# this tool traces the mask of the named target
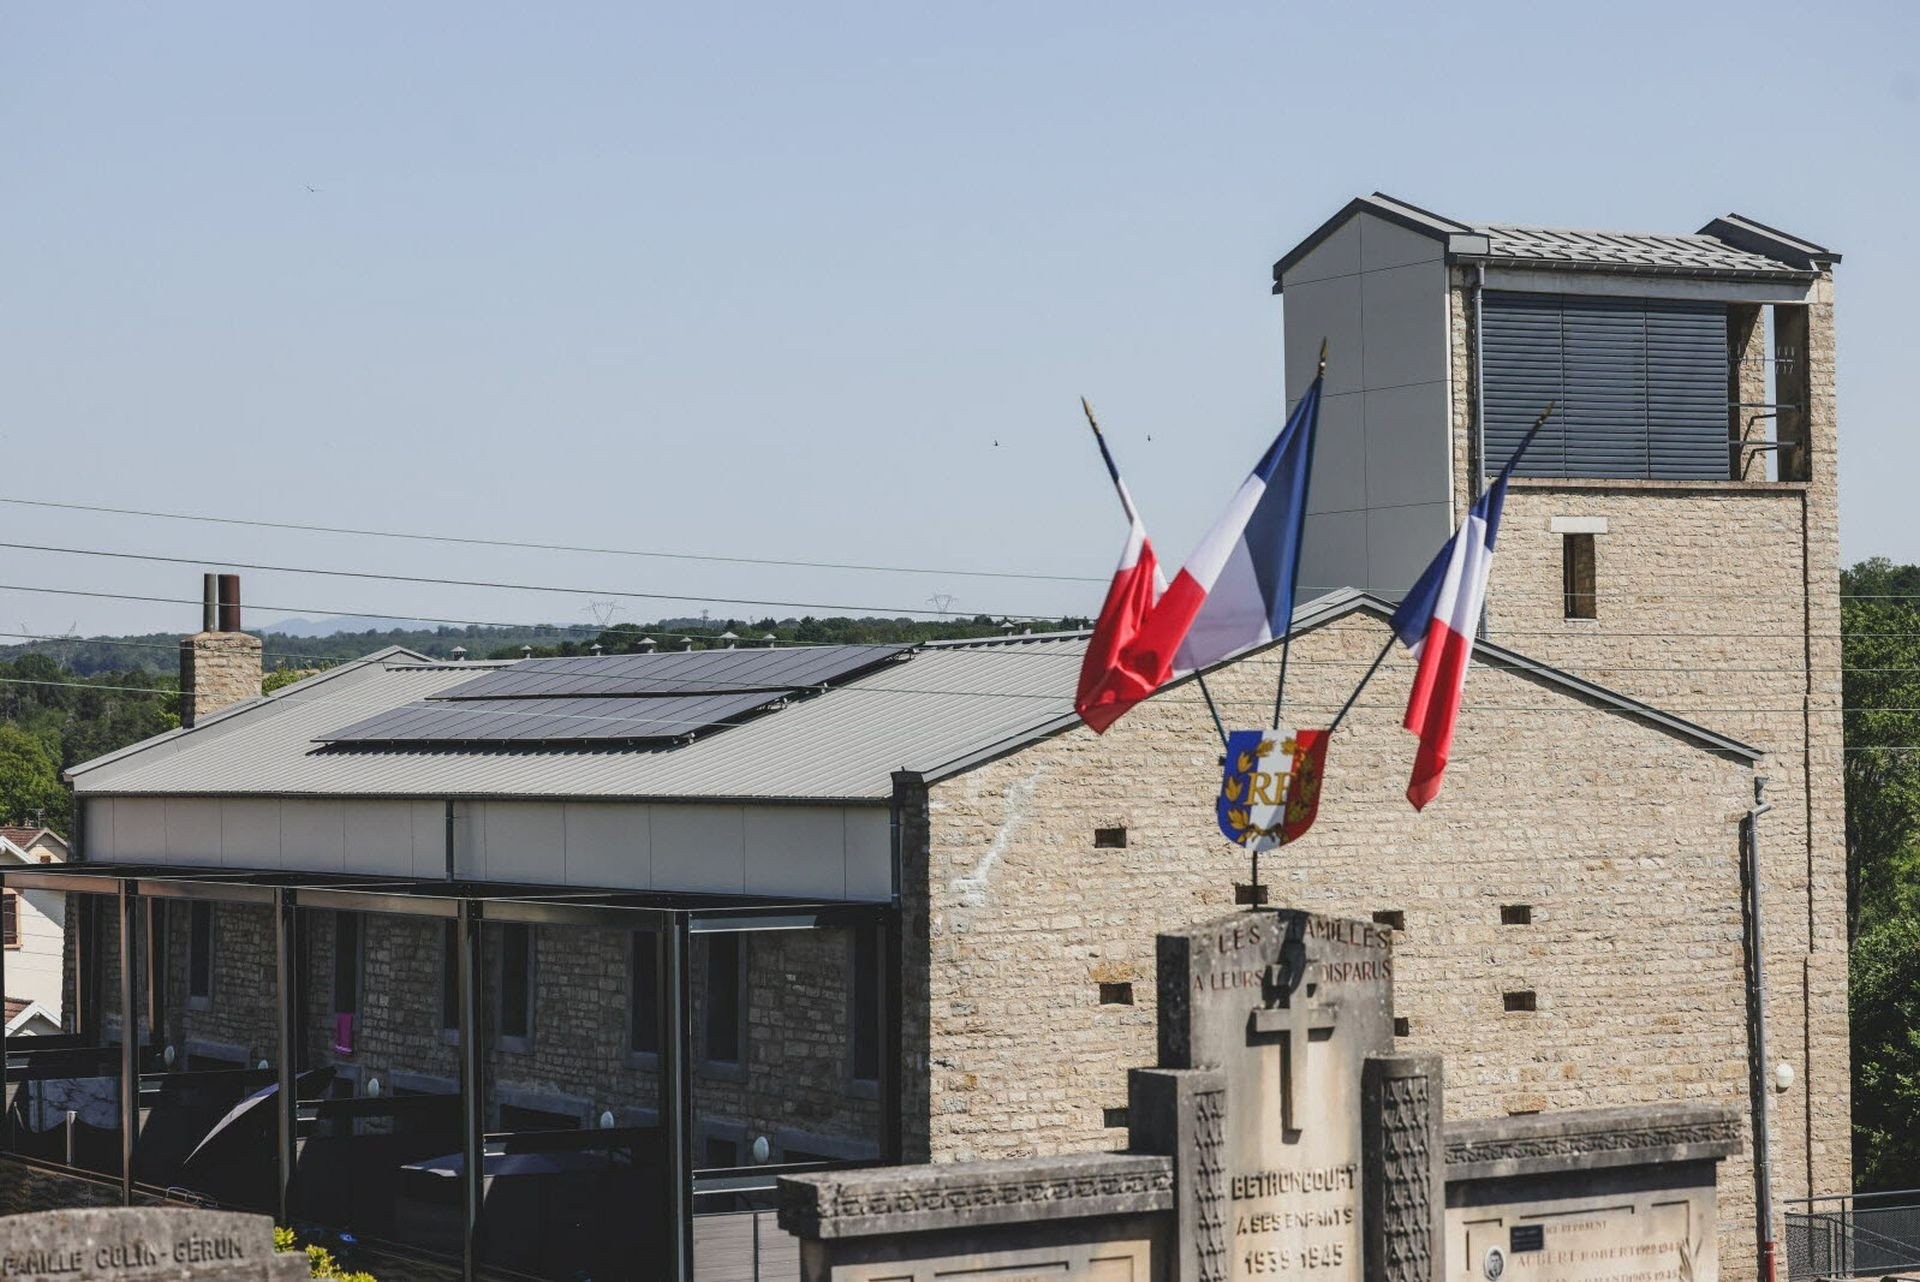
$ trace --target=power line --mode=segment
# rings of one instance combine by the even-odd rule
[[[557,587],[552,585],[454,579],[380,572],[291,566],[202,557],[194,558],[144,553],[0,541],[0,548],[66,555],[195,566],[220,565],[238,569],[450,587],[539,592],[578,596],[621,597],[635,599],[738,605],[767,608],[861,612],[881,616],[913,616],[921,607],[907,608],[723,597],[694,594],[632,591],[606,588]],[[1041,615],[1028,612],[984,611],[988,616],[1032,620],[1063,617]]]
[[[554,543],[260,520],[0,496],[0,504],[188,522],[422,542],[642,558],[781,567],[1081,583],[1107,583],[1107,579],[1089,576],[1031,572],[902,566],[798,559],[782,559]]]

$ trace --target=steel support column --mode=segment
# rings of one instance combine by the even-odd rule
[[[297,911],[291,889],[277,891],[275,917],[277,1054],[278,1084],[276,1095],[277,1134],[276,1138],[279,1223],[292,1224],[291,1187],[294,1179],[297,1153],[297,1059],[296,1038],[298,1026]]]
[[[123,1206],[132,1206],[134,1149],[138,1123],[139,1076],[137,1055],[139,1021],[137,1003],[137,963],[134,946],[136,901],[131,882],[123,879],[118,885],[118,922],[119,1002],[121,1018],[120,1097],[122,1163],[121,1174],[121,1198]]]
[[[458,903],[458,958],[463,1170],[463,1279],[473,1282],[478,1273],[477,1249],[484,1190],[484,1073],[480,987],[483,959],[482,917],[479,901],[467,899]]]
[[[13,1147],[11,1120],[11,1108],[4,1105],[11,1097],[6,1086],[6,1033],[4,1016],[0,1016],[0,1150],[11,1151]],[[6,991],[5,978],[5,948],[0,947],[0,995]],[[25,901],[21,901],[16,907],[16,924],[21,921],[20,911]],[[5,878],[0,874],[0,886],[4,886]]]
[[[693,1159],[691,1057],[692,1044],[690,934],[688,918],[678,914],[669,929],[661,933],[666,952],[661,973],[660,1009],[665,1030],[660,1042],[661,1114],[665,1121],[668,1209],[672,1239],[670,1276],[680,1282],[693,1282]]]

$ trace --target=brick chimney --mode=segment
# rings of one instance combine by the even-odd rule
[[[184,727],[193,727],[198,721],[222,709],[262,694],[262,640],[241,631],[239,575],[203,575],[203,630],[180,641],[181,722]]]

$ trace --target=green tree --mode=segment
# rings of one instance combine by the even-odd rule
[[[1850,965],[1850,1010],[1853,1034],[1853,1080],[1854,1170],[1857,1189],[1902,1188],[1920,1186],[1920,919],[1911,916],[1877,922],[1862,933],[1853,944]]]
[[[1897,566],[1880,557],[1860,563],[1842,575],[1843,686],[1850,937],[1875,924],[1920,908],[1920,749],[1920,661],[1920,566]]]
[[[59,778],[55,761],[40,738],[14,724],[0,723],[0,810],[9,822],[24,823],[38,817],[40,821],[64,831],[69,809],[68,795]]]

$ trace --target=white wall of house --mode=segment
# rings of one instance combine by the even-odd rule
[[[718,892],[834,899],[884,900],[891,890],[890,815],[885,807],[488,800],[455,802],[455,874],[463,879],[641,890]],[[436,879],[447,875],[444,801],[120,797],[84,801],[83,851],[89,861],[352,873]]]
[[[35,1002],[56,1022],[61,1018],[62,978],[62,952],[64,936],[64,896],[57,892],[25,890],[14,892],[18,897],[18,946],[5,950],[5,996]],[[0,838],[0,867],[39,866],[38,855],[25,853],[11,843]]]

